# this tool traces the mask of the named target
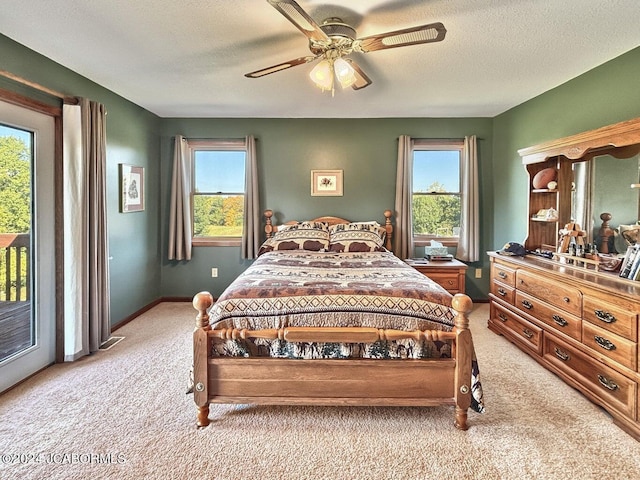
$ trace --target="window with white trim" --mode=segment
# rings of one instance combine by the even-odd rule
[[[246,144],[243,140],[198,140],[189,142],[192,158],[192,184],[193,244],[210,244],[221,245],[226,241],[228,245],[239,244],[243,231],[245,183]]]
[[[414,244],[419,245],[427,245],[432,239],[440,242],[448,246],[457,246],[459,237],[461,220],[461,172],[464,144],[463,140],[435,140],[415,139],[413,153],[412,191],[412,212]]]

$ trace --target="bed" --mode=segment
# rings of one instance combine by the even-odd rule
[[[210,293],[200,292],[194,296],[193,305],[198,312],[194,334],[194,359],[191,383],[197,410],[197,425],[202,428],[209,424],[210,403],[241,404],[408,406],[454,406],[454,426],[466,431],[468,408],[483,411],[482,392],[469,324],[472,302],[467,295],[453,295],[390,253],[393,230],[390,211],[386,211],[384,225],[373,222],[353,222],[337,217],[324,217],[278,226],[272,224],[273,213],[268,209],[265,213],[267,238],[253,264],[229,285],[215,302]]]

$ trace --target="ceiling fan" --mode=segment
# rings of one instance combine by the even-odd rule
[[[311,78],[320,89],[334,91],[334,76],[344,88],[351,86],[355,91],[366,87],[373,82],[352,59],[346,57],[354,52],[363,53],[405,46],[443,41],[446,33],[444,25],[438,22],[389,32],[357,39],[355,29],[336,17],[327,18],[319,25],[293,0],[266,0],[298,28],[308,38],[311,55],[305,56],[245,74],[248,78],[257,78],[321,59],[310,73]]]

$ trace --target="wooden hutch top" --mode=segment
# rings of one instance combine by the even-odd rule
[[[542,143],[518,150],[524,165],[543,162],[553,157],[563,156],[571,160],[578,161],[588,160],[597,155],[609,154],[617,158],[630,157],[640,151],[640,117],[631,120],[625,121],[566,137]]]

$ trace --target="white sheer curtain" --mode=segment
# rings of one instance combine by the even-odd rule
[[[81,98],[78,105],[63,105],[63,220],[64,232],[63,263],[64,361],[72,361],[97,350],[110,337],[110,304],[106,199],[106,112],[103,105]]]
[[[174,140],[174,155],[171,194],[168,251],[168,260],[190,260],[192,252],[192,226],[190,201],[191,181],[191,163],[189,146],[187,141],[182,135],[177,135]]]
[[[469,262],[474,262],[480,260],[479,243],[479,201],[478,182],[477,147],[477,140],[475,135],[465,137],[464,142],[461,182],[461,226],[456,258],[462,261]]]
[[[412,185],[413,165],[413,140],[408,135],[401,135],[398,140],[397,174],[396,187],[395,209],[396,215],[396,223],[394,231],[394,254],[401,259],[411,258],[414,254],[414,245],[412,227],[412,193],[413,189]]]
[[[256,258],[260,244],[260,221],[257,160],[255,139],[251,134],[245,138],[246,146],[245,180],[244,215],[243,232],[241,252],[241,258],[246,259],[251,259]]]

